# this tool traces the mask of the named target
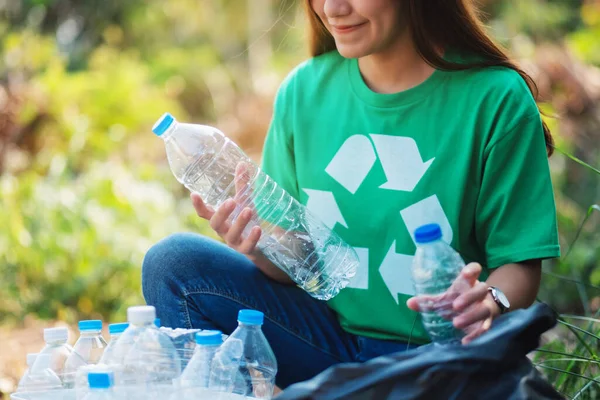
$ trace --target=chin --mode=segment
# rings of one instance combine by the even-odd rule
[[[366,56],[370,54],[371,53],[365,50],[365,49],[358,46],[338,45],[336,45],[338,51],[341,56],[345,58],[360,58]]]

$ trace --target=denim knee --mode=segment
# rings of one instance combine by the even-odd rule
[[[150,248],[144,258],[142,266],[142,287],[144,298],[148,304],[155,304],[157,299],[161,297],[161,291],[166,289],[171,292],[179,290],[179,286],[178,282],[185,282],[186,273],[190,274],[199,261],[200,263],[204,257],[210,257],[202,252],[207,247],[202,245],[203,241],[211,241],[213,240],[198,234],[188,233],[176,233],[163,239]]]

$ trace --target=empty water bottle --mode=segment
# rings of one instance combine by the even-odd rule
[[[104,364],[110,365],[114,356],[114,353],[117,341],[125,330],[129,327],[129,323],[115,323],[109,325],[109,330],[110,340],[107,346],[104,350],[104,352],[99,362],[99,363]]]
[[[30,377],[30,372],[31,368],[37,357],[38,353],[29,353],[26,358],[27,368],[20,380],[17,387],[17,392],[22,392],[26,391],[28,387],[31,387],[32,383]]]
[[[136,306],[134,307],[129,307],[127,311],[128,321],[128,325],[116,342],[110,353],[110,357],[106,357],[102,362],[111,366],[123,367],[127,356],[133,347],[140,335],[147,329],[153,326],[153,322],[155,317],[155,311],[154,307],[148,306]],[[119,373],[115,373],[115,384],[119,385],[121,377]]]
[[[238,314],[238,327],[229,337],[225,342],[223,346],[230,341],[236,340],[240,340],[243,345],[243,353],[241,357],[239,369],[242,380],[238,375],[234,380],[234,388],[233,393],[252,396],[261,399],[271,399],[275,384],[275,378],[277,371],[277,362],[273,352],[268,342],[261,329],[263,323],[264,317],[263,313],[253,310],[240,310]]]
[[[88,376],[89,392],[84,398],[84,400],[112,400],[116,399],[112,389],[114,383],[113,372],[89,372]]]
[[[97,364],[100,360],[107,345],[107,344],[101,333],[102,327],[102,320],[87,320],[83,321],[80,321],[78,325],[81,335],[73,347],[76,353],[77,353],[85,360],[87,364]],[[70,358],[67,362],[67,369],[73,369]]]
[[[128,314],[130,326],[124,333],[117,343],[117,349],[123,340],[128,338],[128,332],[132,329],[139,329],[139,332],[124,360],[124,368],[131,376],[137,385],[142,385],[153,392],[162,393],[164,397],[171,387],[173,379],[178,378],[181,373],[181,365],[178,353],[171,339],[154,325],[155,313],[155,308],[151,306],[143,306],[141,307],[133,307],[128,310]]]
[[[422,322],[432,341],[439,344],[458,342],[464,336],[463,332],[454,327],[452,319],[455,315],[452,308],[453,301],[462,293],[469,289],[469,283],[463,279],[457,279],[465,264],[460,255],[442,240],[442,232],[439,224],[427,224],[416,229],[414,236],[417,248],[412,267],[412,274],[416,295],[420,297],[419,306],[421,310]]]
[[[68,338],[68,332],[67,328],[49,328],[44,330],[44,338],[46,345],[38,355],[30,370],[31,390],[54,390],[62,388],[72,388],[74,383],[74,376],[65,376],[65,370],[66,362],[69,357],[73,356],[73,363],[82,366],[86,364],[84,360],[74,352],[73,348],[67,344]]]
[[[191,191],[199,193],[206,204],[216,209],[226,200],[232,198],[236,200],[237,206],[229,220],[234,221],[245,207],[253,208],[255,212],[243,235],[247,235],[253,226],[259,226],[264,230],[257,246],[268,259],[285,272],[301,287],[316,299],[329,300],[347,285],[356,272],[359,262],[356,252],[339,237],[268,176],[234,143],[218,130],[208,126],[180,123],[167,113],[153,126],[153,132],[164,140],[171,170],[177,179]]]
[[[228,338],[220,347],[217,351],[212,361],[210,370],[209,387],[211,391],[223,393],[233,393],[239,373],[241,358],[243,354],[244,346],[241,340],[236,338]],[[246,392],[245,385],[245,381],[242,381],[242,387],[244,392]]]
[[[207,330],[199,332],[195,335],[197,345],[192,358],[181,375],[179,382],[180,387],[195,387],[208,388],[209,385],[210,371],[211,364],[216,353],[223,341],[221,332],[216,330]]]

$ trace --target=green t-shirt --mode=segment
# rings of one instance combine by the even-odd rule
[[[273,120],[264,147],[263,168],[270,176],[356,249],[360,262],[357,274],[349,286],[327,304],[337,313],[344,329],[355,334],[381,339],[408,340],[419,343],[427,342],[428,338],[416,314],[405,306],[405,302],[414,293],[410,272],[411,261],[416,249],[412,234],[419,225],[435,222],[442,226],[443,238],[468,261],[477,261],[484,266],[484,278],[489,270],[511,262],[558,257],[559,249],[555,206],[540,115],[534,100],[522,78],[512,70],[498,67],[455,72],[436,71],[423,84],[393,95],[375,93],[364,83],[356,59],[345,59],[335,51],[301,63],[283,82],[276,97]]]

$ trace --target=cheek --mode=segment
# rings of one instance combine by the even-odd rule
[[[322,20],[320,21],[324,21],[324,4],[326,0],[307,0],[309,6],[312,11]]]

